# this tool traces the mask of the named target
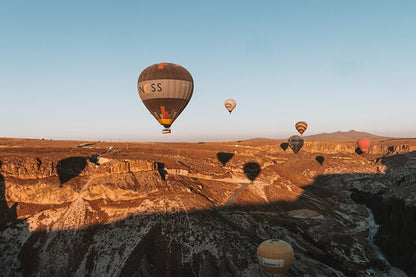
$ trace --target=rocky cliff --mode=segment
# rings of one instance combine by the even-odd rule
[[[295,261],[287,276],[361,276],[372,271],[387,276],[394,270],[405,276],[397,267],[405,271],[410,276],[416,276],[414,235],[415,225],[415,155],[413,142],[382,143],[367,155],[356,155],[354,143],[310,142],[296,155],[278,144],[252,142],[188,144],[133,144],[127,147],[116,145],[111,153],[107,152],[108,145],[97,144],[88,148],[76,148],[68,142],[64,145],[31,145],[29,141],[23,146],[0,149],[0,206],[2,217],[0,224],[0,270],[4,276],[68,276],[266,276],[258,265],[255,254],[258,245],[265,239],[280,238],[290,243],[295,251]],[[382,224],[376,240],[386,255],[388,262],[379,259],[369,241],[369,214],[365,205],[373,210],[377,223]]]

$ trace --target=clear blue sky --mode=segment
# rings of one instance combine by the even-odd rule
[[[42,1],[2,1],[0,7],[0,137],[20,137],[66,139],[157,141],[191,141],[234,140],[257,137],[282,138],[295,134],[294,123],[304,119],[310,126],[304,135],[353,129],[383,135],[416,137],[416,1],[332,1],[278,1]],[[188,106],[172,126],[172,135],[162,135],[160,126],[141,102],[136,89],[137,78],[142,70],[148,66],[160,62],[172,62],[182,65],[190,71],[194,79],[194,94]],[[226,98],[236,98],[237,106],[231,117],[222,105]]]

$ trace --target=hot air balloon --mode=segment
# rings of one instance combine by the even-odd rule
[[[227,99],[224,103],[225,108],[229,111],[230,115],[231,113],[236,106],[236,101],[233,99]]]
[[[258,246],[257,253],[257,259],[259,263],[263,270],[271,274],[282,274],[288,271],[293,263],[294,257],[294,251],[292,247],[286,242],[282,240],[276,239],[270,239],[263,242]]]
[[[295,136],[291,136],[288,140],[289,146],[293,151],[296,155],[302,147],[304,143],[304,142],[303,138],[297,135],[293,135]]]
[[[300,121],[296,123],[295,126],[295,127],[300,134],[303,135],[303,134],[307,128],[308,126],[308,124],[304,121]]]
[[[362,153],[366,153],[369,149],[371,145],[371,143],[370,139],[366,138],[362,138],[357,140],[357,145],[359,149],[360,149]]]
[[[170,127],[186,106],[192,97],[193,89],[193,80],[191,74],[183,67],[179,65],[171,63],[159,63],[148,67],[142,71],[139,77],[137,85],[139,96],[146,107],[159,123],[165,127],[161,133],[171,133]]]

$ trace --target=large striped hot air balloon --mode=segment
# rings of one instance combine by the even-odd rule
[[[296,123],[295,126],[295,127],[300,134],[303,135],[303,134],[307,128],[308,126],[308,124],[304,121],[300,121]]]
[[[362,153],[366,153],[369,149],[371,145],[371,140],[367,138],[362,138],[357,140],[357,145],[359,149],[360,149]]]
[[[257,250],[257,258],[259,263],[263,270],[271,274],[282,274],[288,271],[293,263],[294,257],[294,251],[292,247],[286,242],[282,240],[276,239],[270,239],[265,241],[260,244]]]
[[[231,113],[236,106],[236,101],[233,99],[227,99],[224,103],[225,108],[229,111],[230,115]]]
[[[139,95],[145,106],[161,125],[162,125],[166,128],[161,133],[170,133],[170,127],[186,106],[192,97],[193,89],[193,80],[191,74],[183,67],[179,65],[171,63],[159,63],[148,67],[142,71],[139,77],[137,85]]]

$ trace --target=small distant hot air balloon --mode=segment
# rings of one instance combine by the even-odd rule
[[[257,258],[260,265],[266,273],[275,274],[282,274],[287,272],[290,268],[293,263],[294,257],[294,251],[292,247],[286,242],[282,240],[276,239],[270,239],[263,242],[258,246],[257,253]]]
[[[295,127],[300,134],[303,135],[303,134],[307,128],[308,126],[308,124],[304,121],[300,121],[296,123],[295,126]]]
[[[144,104],[153,116],[157,119],[159,123],[166,128],[161,133],[170,133],[170,127],[187,105],[192,96],[194,84],[191,74],[183,67],[179,65],[171,63],[159,63],[148,67],[142,71],[139,77],[137,85],[139,95]]]
[[[362,153],[366,153],[369,149],[371,145],[371,143],[370,139],[366,138],[362,138],[357,140],[357,145],[359,149],[360,149]]]
[[[293,135],[295,136],[291,136],[288,140],[289,147],[292,149],[295,154],[297,154],[302,147],[303,147],[304,143],[304,142],[303,138],[297,135]]]
[[[229,111],[230,115],[231,113],[236,106],[236,101],[233,99],[227,99],[224,103],[225,108]]]

